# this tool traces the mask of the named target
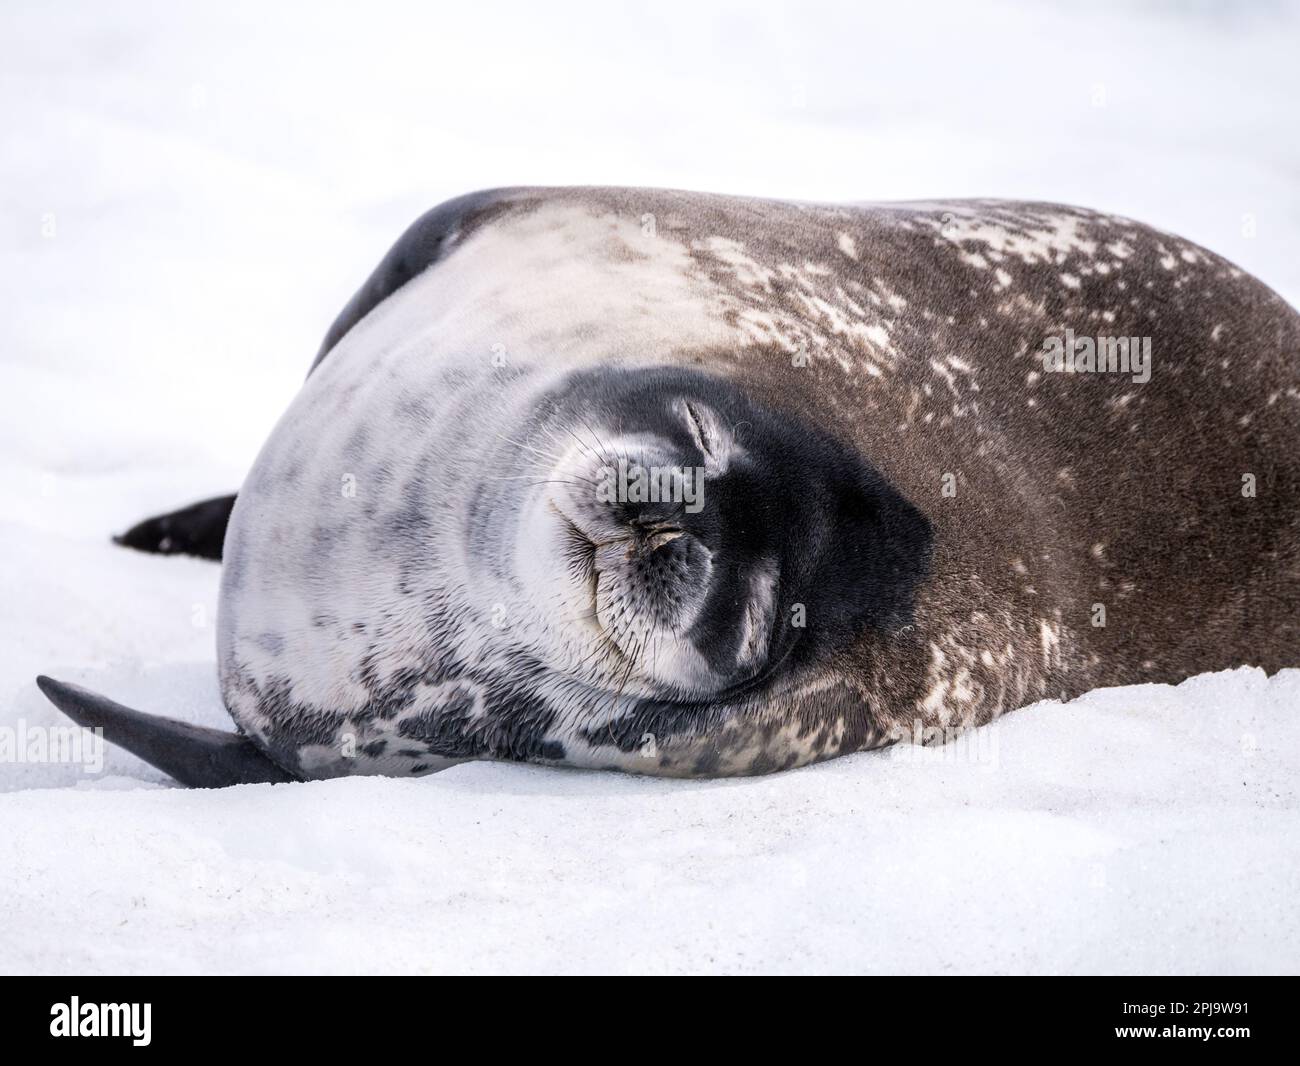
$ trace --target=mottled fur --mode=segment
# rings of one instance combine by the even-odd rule
[[[947,735],[1038,699],[1252,663],[1271,671],[1300,663],[1300,316],[1273,292],[1211,252],[1127,219],[1061,206],[987,200],[828,207],[645,189],[518,189],[465,197],[418,222],[335,323],[316,367],[254,466],[230,519],[219,642],[222,690],[233,717],[278,762],[300,776],[422,772],[461,758],[503,758],[669,774],[735,774],[774,770],[898,740]],[[715,505],[757,535],[720,547],[705,524],[657,557],[631,534],[626,559],[654,558],[679,570],[610,578],[634,620],[582,619],[584,584],[566,571],[555,510],[571,515],[590,458],[614,450],[715,462]],[[1152,378],[1045,373],[1042,342],[1065,333],[1151,337]],[[734,588],[733,620],[681,640],[672,628],[703,617],[715,588]],[[642,596],[649,580],[670,582],[672,610]],[[705,415],[683,415],[678,395],[695,397]],[[731,631],[748,633],[734,651],[718,651]],[[806,631],[788,631],[802,605]]]

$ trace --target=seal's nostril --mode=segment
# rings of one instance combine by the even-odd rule
[[[651,532],[644,538],[644,543],[647,550],[653,553],[682,537],[686,535],[685,531],[679,528],[671,527],[664,527]]]

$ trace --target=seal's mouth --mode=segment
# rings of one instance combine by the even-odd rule
[[[575,620],[584,623],[617,664],[620,689],[634,676],[656,683],[662,689],[694,695],[702,688],[712,691],[717,687],[710,678],[696,678],[697,685],[688,685],[681,660],[690,643],[684,626],[685,615],[677,609],[686,594],[677,584],[691,569],[684,560],[693,549],[691,533],[671,519],[636,514],[594,515],[569,499],[550,498],[546,504],[559,526],[559,552],[568,582],[580,592],[581,612]],[[678,662],[678,674],[657,672],[659,656]]]
[[[589,586],[592,608],[594,617],[596,595],[598,584],[598,574],[596,568],[596,560],[598,545],[551,500],[551,508],[563,524],[564,532],[564,544],[563,553],[570,575],[577,581]]]
[[[624,659],[622,651],[616,641],[611,640],[601,623],[599,613],[599,572],[597,568],[597,558],[600,546],[552,500],[548,505],[561,524],[562,534],[561,554],[570,580],[584,591],[580,612],[574,620],[590,627],[598,639],[620,660]]]

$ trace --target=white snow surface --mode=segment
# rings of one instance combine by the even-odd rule
[[[1295,4],[983,5],[655,4],[631,15],[621,5],[189,4],[7,3],[0,13],[0,403],[0,728],[15,737],[62,723],[32,683],[38,671],[81,683],[142,709],[228,727],[214,678],[217,566],[115,549],[107,536],[146,516],[234,488],[303,376],[326,325],[404,226],[440,199],[492,184],[653,184],[820,200],[998,196],[1075,202],[1142,219],[1206,244],[1300,301],[1299,11]],[[1018,711],[954,747],[870,753],[763,779],[679,782],[491,764],[461,765],[433,777],[184,791],[125,753],[109,749],[99,774],[72,763],[0,761],[0,971],[18,973],[219,972],[1294,972],[1300,968],[1300,672],[1243,669],[1167,685],[1114,689]]]

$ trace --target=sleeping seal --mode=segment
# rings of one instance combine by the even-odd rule
[[[834,206],[631,189],[501,189],[448,202],[415,222],[333,323],[304,386],[270,436],[239,494],[145,522],[120,539],[136,547],[224,556],[218,643],[220,688],[239,733],[220,733],[142,714],[49,678],[39,684],[60,708],[190,785],[370,774],[418,775],[464,759],[499,759],[682,776],[769,772],[906,739],[940,739],[1038,699],[1254,663],[1269,671],[1300,664],[1300,316],[1274,292],[1210,251],[1124,218],[1048,204],[977,201]]]

